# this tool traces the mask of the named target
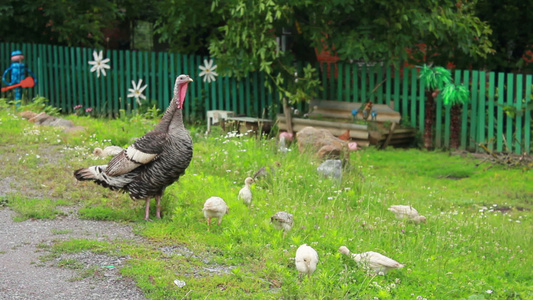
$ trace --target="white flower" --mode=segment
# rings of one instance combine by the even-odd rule
[[[132,83],[133,87],[134,88],[128,89],[129,93],[127,96],[129,98],[134,97],[139,105],[141,105],[139,98],[146,99],[146,95],[142,94],[145,89],[146,89],[147,85],[145,85],[141,87],[142,83],[143,80],[141,78],[138,83],[137,85],[132,79]]]
[[[204,59],[204,65],[198,67],[202,70],[199,74],[199,76],[204,77],[203,79],[204,83],[206,81],[209,83],[213,81],[216,81],[216,76],[218,76],[218,74],[214,71],[217,67],[217,65],[213,65],[213,61],[211,58],[208,62],[208,60]]]
[[[491,294],[493,293],[493,291],[489,289],[490,290],[485,291],[486,293]]]
[[[91,65],[93,65],[91,69],[89,70],[92,72],[97,72],[97,77],[99,78],[100,77],[100,73],[101,71],[104,76],[106,76],[106,72],[105,69],[110,69],[110,67],[108,64],[110,60],[109,58],[103,59],[103,52],[101,49],[99,53],[95,51],[93,51],[93,55],[94,61],[87,62]]]

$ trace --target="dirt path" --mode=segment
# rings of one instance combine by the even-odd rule
[[[63,255],[58,259],[42,263],[39,257],[50,253],[43,249],[42,245],[51,245],[53,241],[77,238],[102,241],[115,240],[126,240],[141,241],[141,238],[133,233],[131,226],[110,222],[81,220],[77,218],[75,212],[54,220],[28,220],[21,222],[13,222],[14,212],[7,208],[0,208],[0,299],[96,299],[100,300],[109,299],[146,299],[141,290],[130,280],[121,276],[119,271],[127,257],[113,257],[86,252],[69,255]],[[69,258],[84,264],[86,268],[93,268],[99,271],[87,278],[80,278],[80,269],[72,269],[56,266],[59,260]]]

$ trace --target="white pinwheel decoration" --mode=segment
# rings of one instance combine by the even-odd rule
[[[128,98],[134,97],[139,106],[140,105],[141,105],[139,98],[144,99],[146,99],[146,97],[143,93],[144,90],[146,89],[147,85],[142,86],[143,79],[140,79],[137,84],[132,79],[132,84],[133,88],[128,89],[129,93],[127,96],[128,96]]]
[[[93,51],[93,55],[94,61],[87,62],[91,65],[93,65],[90,70],[92,72],[97,72],[97,76],[99,79],[100,75],[100,71],[106,77],[106,73],[105,69],[110,69],[110,66],[107,64],[111,61],[110,60],[109,58],[103,59],[103,52],[101,49],[98,54],[97,51]]]
[[[218,76],[218,74],[214,71],[217,67],[217,65],[213,65],[213,61],[211,58],[210,60],[204,59],[204,65],[202,65],[198,67],[202,70],[199,74],[200,77],[203,77],[203,81],[206,82],[206,81],[209,83],[213,81],[216,81],[216,76]]]

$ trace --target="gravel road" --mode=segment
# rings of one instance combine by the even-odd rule
[[[12,217],[16,214],[8,208],[0,208],[0,299],[96,299],[100,300],[119,299],[133,300],[146,298],[140,289],[130,280],[121,276],[119,271],[127,257],[114,257],[93,253],[88,251],[75,254],[64,254],[59,258],[44,263],[38,258],[49,253],[41,245],[51,245],[54,241],[78,238],[102,241],[116,240],[143,241],[140,237],[134,234],[130,225],[111,222],[81,220],[77,218],[76,213],[71,211],[65,216],[59,217],[55,220],[28,220],[21,222],[14,222]],[[58,261],[72,259],[82,264],[87,268],[95,268],[99,270],[98,274],[84,278],[80,278],[80,269],[71,269],[57,266]]]

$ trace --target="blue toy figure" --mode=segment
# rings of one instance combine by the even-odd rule
[[[24,56],[20,50],[16,50],[11,53],[11,60],[12,62],[9,68],[4,71],[2,79],[5,84],[9,86],[13,85],[18,84],[26,77],[26,70],[34,79],[37,84],[37,80],[33,72],[22,63]],[[15,100],[22,100],[22,87],[15,87]],[[6,76],[11,70],[10,82],[6,81]],[[17,106],[19,105],[17,102]]]

